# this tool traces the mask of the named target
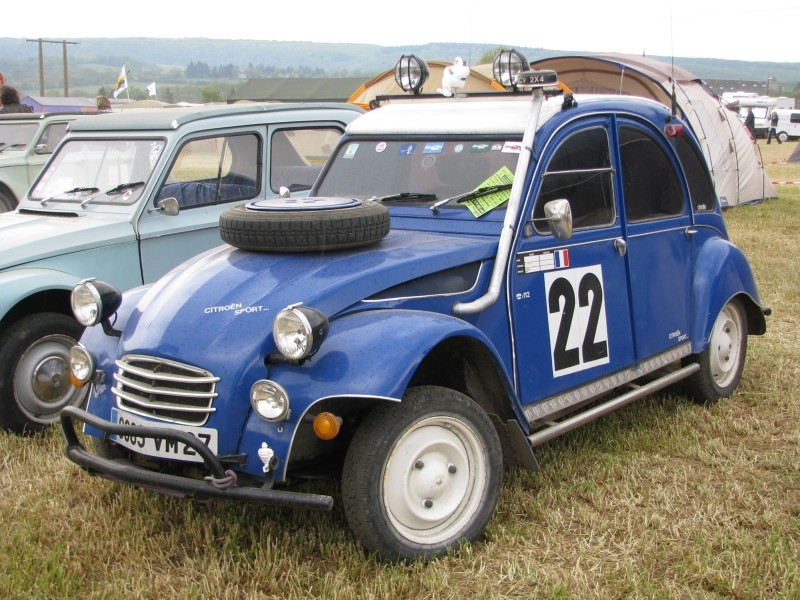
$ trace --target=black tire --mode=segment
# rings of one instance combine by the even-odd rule
[[[700,364],[700,370],[685,380],[683,387],[684,392],[697,402],[703,404],[712,403],[720,399],[729,397],[737,388],[741,378],[745,362],[747,345],[747,317],[740,300],[732,299],[719,313],[712,328],[709,343],[706,349],[700,353],[686,358],[683,364],[696,363]]]
[[[9,327],[0,337],[0,426],[16,434],[32,434],[42,430],[57,420],[59,412],[65,406],[82,404],[89,388],[79,389],[71,385],[69,367],[69,350],[79,339],[83,329],[74,318],[58,313],[37,313],[23,318]]]
[[[0,189],[0,212],[5,212],[13,210],[18,204],[17,199],[10,192],[5,189]]]
[[[385,560],[409,560],[441,556],[466,541],[473,541],[481,535],[493,514],[502,485],[503,468],[502,449],[496,432],[488,416],[474,401],[460,393],[446,388],[426,386],[410,389],[401,403],[380,405],[374,409],[360,425],[347,451],[342,478],[342,500],[348,523],[363,546]]]
[[[389,233],[389,213],[382,204],[365,199],[360,205],[346,208],[325,210],[284,210],[264,211],[247,209],[247,205],[236,205],[224,211],[220,217],[220,234],[223,241],[237,248],[256,251],[286,252],[321,251],[357,247],[378,242]]]

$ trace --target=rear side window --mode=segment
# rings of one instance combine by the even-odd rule
[[[704,159],[690,142],[684,137],[678,137],[677,142],[678,156],[685,174],[690,193],[690,198],[694,211],[713,211],[716,205],[716,195],[713,184]]]
[[[244,200],[256,196],[259,188],[260,140],[256,134],[241,134],[237,135],[211,137],[193,140],[183,145],[157,198],[176,197],[181,208]]]
[[[681,215],[684,210],[684,200],[680,184],[680,178],[668,156],[659,143],[642,130],[622,125],[620,129],[620,149],[622,177],[627,219],[631,221],[642,221]]]
[[[342,134],[340,130],[333,128],[309,128],[307,129],[285,129],[274,132],[271,139],[270,172],[270,187],[273,192],[279,193],[281,187],[289,188],[289,192],[311,190],[326,161]]]
[[[65,137],[68,123],[64,122],[62,123],[52,123],[45,128],[37,144],[37,145],[46,147],[46,153],[52,153],[60,142]],[[42,153],[45,153],[45,148],[42,148]]]
[[[549,161],[543,176],[543,181],[534,212],[534,219],[544,218],[544,204],[554,199],[567,199],[570,204],[575,229],[610,225],[615,220],[611,162],[608,137],[605,127],[591,127],[572,134],[561,143]],[[535,226],[540,233],[548,233],[546,221],[535,221]]]

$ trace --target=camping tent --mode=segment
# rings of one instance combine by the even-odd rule
[[[554,57],[531,62],[532,69],[551,69],[557,72],[558,78],[576,93],[614,93],[649,97],[670,107],[673,84],[677,107],[698,137],[714,181],[722,207],[757,201],[777,196],[776,190],[765,172],[757,145],[752,142],[737,114],[725,108],[720,98],[711,92],[700,79],[686,70],[642,56],[614,54]]]
[[[394,77],[395,71],[394,67],[380,73],[359,87],[350,97],[347,101],[368,109],[372,100],[379,96],[400,95],[407,95],[396,83]],[[458,92],[502,92],[504,88],[492,79],[491,73],[488,75],[471,68],[465,87]],[[445,69],[454,64],[441,61],[427,61],[429,75],[422,92],[435,94],[437,89],[441,84]]]
[[[792,163],[799,162],[800,162],[800,144],[797,144],[790,156],[788,157],[787,161]]]

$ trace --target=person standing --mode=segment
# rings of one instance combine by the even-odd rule
[[[0,108],[0,113],[28,113],[33,112],[31,108],[25,104],[21,103],[19,95],[17,91],[14,87],[7,85],[3,85],[0,89],[0,104],[2,104],[2,108]]]
[[[770,121],[770,125],[767,137],[767,144],[770,144],[771,138],[774,136],[780,145],[782,143],[780,139],[777,134],[777,127],[779,118],[777,112],[773,110]]]
[[[752,140],[755,141],[756,137],[755,130],[755,117],[752,108],[748,106],[746,117],[744,123],[749,133]]]

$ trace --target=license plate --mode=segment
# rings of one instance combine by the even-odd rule
[[[110,436],[117,443],[137,453],[152,457],[193,462],[203,462],[201,458],[194,449],[181,442],[168,439],[144,437],[132,435],[115,435]],[[183,431],[192,434],[206,444],[213,453],[217,454],[217,429],[196,427],[174,424],[156,423],[119,409],[112,409],[112,421],[120,425],[143,426]]]

